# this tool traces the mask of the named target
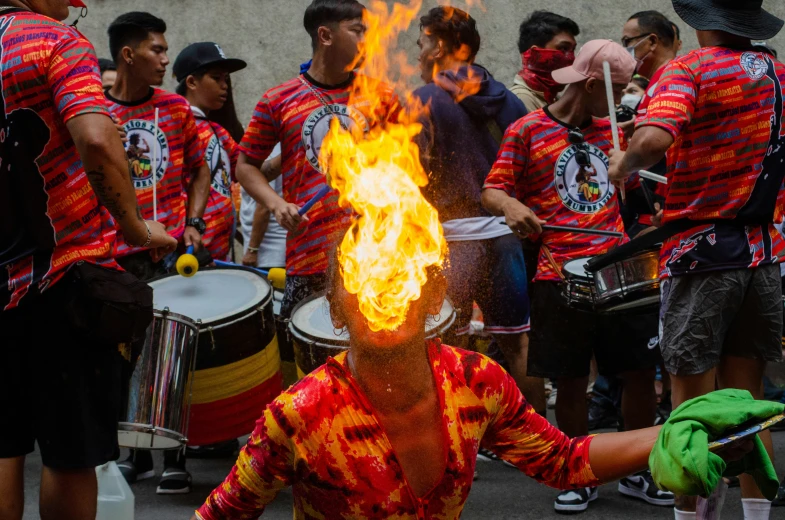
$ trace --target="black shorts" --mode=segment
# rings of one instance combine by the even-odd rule
[[[610,314],[588,312],[568,306],[561,294],[563,285],[557,282],[537,281],[532,285],[532,319],[528,363],[528,375],[553,379],[585,377],[589,375],[592,355],[596,358],[601,375],[612,376],[630,371],[654,369],[660,360],[657,311],[649,309],[638,311],[634,310]]]
[[[752,269],[739,269],[691,274],[665,279],[661,285],[661,320],[662,351],[668,373],[681,376],[702,374],[719,365],[722,355],[774,362],[782,362],[782,341],[783,319],[782,284],[779,265],[768,265]]]
[[[117,422],[121,411],[123,358],[116,345],[89,339],[73,329],[63,310],[69,298],[70,280],[67,276],[36,299],[14,309],[0,312],[0,330],[2,334],[0,345],[0,408],[3,418],[3,426],[0,430],[0,458],[13,458],[32,453],[37,440],[44,465],[54,469],[68,470],[92,468],[118,458]]]

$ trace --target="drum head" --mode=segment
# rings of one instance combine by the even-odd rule
[[[171,275],[149,283],[153,289],[154,307],[160,310],[168,307],[171,311],[188,317],[194,320],[201,320],[203,325],[249,311],[257,307],[271,296],[270,284],[256,272],[250,270],[231,268],[233,269],[212,269],[200,270],[195,276],[188,278],[178,275]]]
[[[586,257],[569,261],[564,264],[562,269],[564,273],[574,277],[587,278],[591,278],[586,272],[585,267],[589,260],[591,260],[591,257]]]
[[[315,295],[302,302],[294,309],[290,323],[293,332],[316,342],[349,347],[349,333],[344,329],[340,335],[336,335],[331,319],[329,304],[323,295]],[[445,299],[440,314],[438,318],[429,318],[426,323],[426,337],[433,338],[449,328],[455,320],[455,313],[454,308],[449,300]]]

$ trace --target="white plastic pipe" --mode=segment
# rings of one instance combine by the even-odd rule
[[[610,65],[607,61],[603,61],[603,68],[609,111],[610,120],[612,128],[613,145],[616,152],[620,152],[620,142],[618,134],[618,124],[616,116],[616,107],[614,98],[612,81]],[[619,186],[622,202],[626,202],[626,194],[623,181]]]

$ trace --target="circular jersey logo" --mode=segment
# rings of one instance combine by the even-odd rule
[[[302,125],[302,141],[305,148],[306,157],[311,166],[318,171],[322,172],[318,159],[323,141],[329,130],[333,116],[338,117],[344,127],[352,131],[356,128],[360,128],[366,133],[370,128],[364,115],[355,108],[340,104],[332,104],[327,107],[323,106],[311,113]]]
[[[560,198],[565,206],[577,213],[590,214],[595,213],[602,209],[615,193],[615,188],[608,180],[608,169],[609,161],[606,155],[599,148],[587,143],[586,147],[591,161],[591,167],[583,167],[579,165],[576,156],[578,151],[575,146],[570,146],[564,150],[557,161],[555,169],[555,184]]]
[[[231,161],[229,155],[221,145],[217,136],[213,135],[208,144],[205,155],[205,159],[210,168],[212,180],[212,187],[219,193],[225,197],[230,197],[231,191]]]
[[[767,63],[760,53],[746,52],[741,55],[740,61],[742,68],[751,79],[758,80],[765,76],[768,68]]]
[[[132,120],[125,123],[124,128],[127,135],[126,151],[134,186],[137,189],[152,187],[154,181],[159,182],[164,176],[169,159],[169,148],[166,136],[160,128],[154,128],[154,123],[146,120]],[[154,156],[156,164],[152,164]]]

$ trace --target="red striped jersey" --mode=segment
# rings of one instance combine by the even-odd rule
[[[555,119],[545,107],[522,118],[507,129],[496,162],[486,180],[483,188],[503,190],[527,206],[540,218],[552,225],[566,226],[624,232],[615,188],[608,179],[609,152],[613,146],[610,121],[606,119],[593,119],[590,125],[581,129],[591,160],[591,168],[582,168],[576,160],[577,148],[569,143],[568,134],[570,127]],[[601,255],[621,243],[621,239],[570,233],[545,231],[542,235],[542,242],[550,251],[559,269],[568,261],[580,258]],[[543,250],[539,259],[535,280],[559,281],[560,278]],[[626,147],[622,131],[619,132],[621,143]]]
[[[90,185],[80,157],[65,123],[83,114],[107,114],[97,62],[93,46],[74,29],[47,17],[21,9],[0,9],[0,60],[2,71],[0,93],[3,109],[0,113],[0,286],[0,310],[13,308],[58,282],[74,262],[85,261],[119,269],[112,256],[115,237],[114,223],[107,210],[101,206]]]
[[[319,84],[306,73],[268,91],[258,103],[250,124],[240,144],[240,150],[250,158],[260,161],[266,160],[279,141],[282,147],[283,198],[288,202],[303,206],[325,185],[325,178],[318,161],[322,141],[326,135],[333,117],[338,117],[345,127],[352,129],[359,128],[366,131],[373,125],[397,115],[397,99],[390,87],[380,83],[377,94],[383,102],[376,113],[369,113],[369,106],[375,106],[369,101],[355,98],[352,105],[348,105],[353,78],[341,85],[329,86]],[[352,213],[350,208],[341,208],[338,204],[338,191],[332,190],[308,211],[309,222],[300,233],[289,233],[287,238],[286,265],[288,275],[307,275],[323,273],[327,270],[329,252],[340,241],[349,225]]]
[[[782,82],[785,78],[785,66],[763,53],[718,47],[707,47],[692,52],[671,62],[664,71],[655,96],[649,105],[647,116],[638,124],[658,127],[670,133],[676,141],[668,152],[668,187],[663,222],[667,223],[681,219],[711,221],[674,236],[664,244],[661,254],[661,275],[665,277],[700,272],[751,267],[780,262],[785,246],[781,236],[770,223],[781,220],[783,196],[782,186],[785,173],[785,140],[782,136],[783,100]]]
[[[114,99],[107,90],[106,94],[109,110],[122,124],[127,135],[126,151],[141,213],[146,220],[154,220],[153,193],[153,183],[156,182],[157,220],[165,226],[169,234],[178,238],[182,236],[185,227],[187,196],[186,191],[192,173],[203,165],[204,154],[195,121],[189,103],[181,96],[151,87],[149,94],[139,101],[127,102]],[[143,250],[124,243],[122,233],[118,231],[117,257],[123,257]],[[159,126],[155,127],[155,108],[159,109]]]
[[[229,254],[233,237],[232,232],[234,228],[235,216],[232,192],[232,184],[235,180],[234,174],[239,153],[236,142],[223,127],[216,123],[211,122],[195,110],[196,123],[204,152],[204,159],[210,168],[211,174],[211,183],[210,192],[204,216],[207,228],[202,238],[204,245],[210,253],[213,259],[225,261]]]

